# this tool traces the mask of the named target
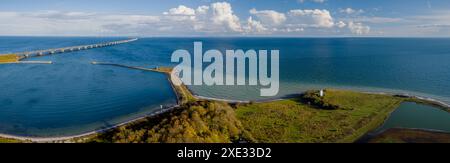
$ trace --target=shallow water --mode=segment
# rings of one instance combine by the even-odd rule
[[[407,128],[422,129],[442,131],[450,133],[450,114],[443,110],[433,107],[421,104],[417,104],[412,102],[403,102],[399,108],[395,110],[382,126],[374,132],[379,132],[391,128]]]

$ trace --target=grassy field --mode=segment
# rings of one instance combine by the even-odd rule
[[[18,59],[17,55],[11,54],[7,55],[0,55],[0,63],[16,62],[18,61]]]
[[[20,143],[21,141],[13,139],[3,138],[0,137],[0,143]]]
[[[320,99],[328,103],[339,107],[339,108],[331,110],[318,107],[314,105],[309,105],[300,98],[271,102],[238,106],[236,112],[237,115],[244,127],[258,142],[271,143],[304,142],[353,142],[362,136],[367,132],[381,125],[391,112],[396,109],[403,100],[392,96],[367,94],[348,91],[331,90],[327,90],[324,97]]]
[[[406,129],[390,129],[373,138],[368,141],[370,143],[450,143],[450,135],[449,133],[445,133],[426,131],[422,130]]]

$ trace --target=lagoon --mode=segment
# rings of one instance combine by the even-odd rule
[[[400,128],[421,129],[445,132],[450,133],[450,115],[448,112],[441,109],[421,104],[417,104],[412,102],[404,102],[393,112],[383,125],[376,130],[375,133],[384,131],[391,128]]]

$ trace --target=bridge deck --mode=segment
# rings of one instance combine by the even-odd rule
[[[75,51],[84,50],[95,48],[97,48],[122,44],[135,41],[139,39],[135,38],[133,39],[129,39],[125,40],[108,42],[104,43],[94,44],[87,45],[73,46],[69,47],[57,48],[41,50],[29,51],[16,53],[12,54],[18,56],[19,60],[21,60],[25,58],[41,56],[49,55],[59,53],[71,52]]]

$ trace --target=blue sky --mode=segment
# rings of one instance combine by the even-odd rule
[[[304,36],[333,37],[345,36],[414,37],[450,37],[450,1],[446,0],[230,0],[226,1],[204,0],[62,0],[2,0],[0,8],[0,35],[67,36],[285,36],[300,37]]]

